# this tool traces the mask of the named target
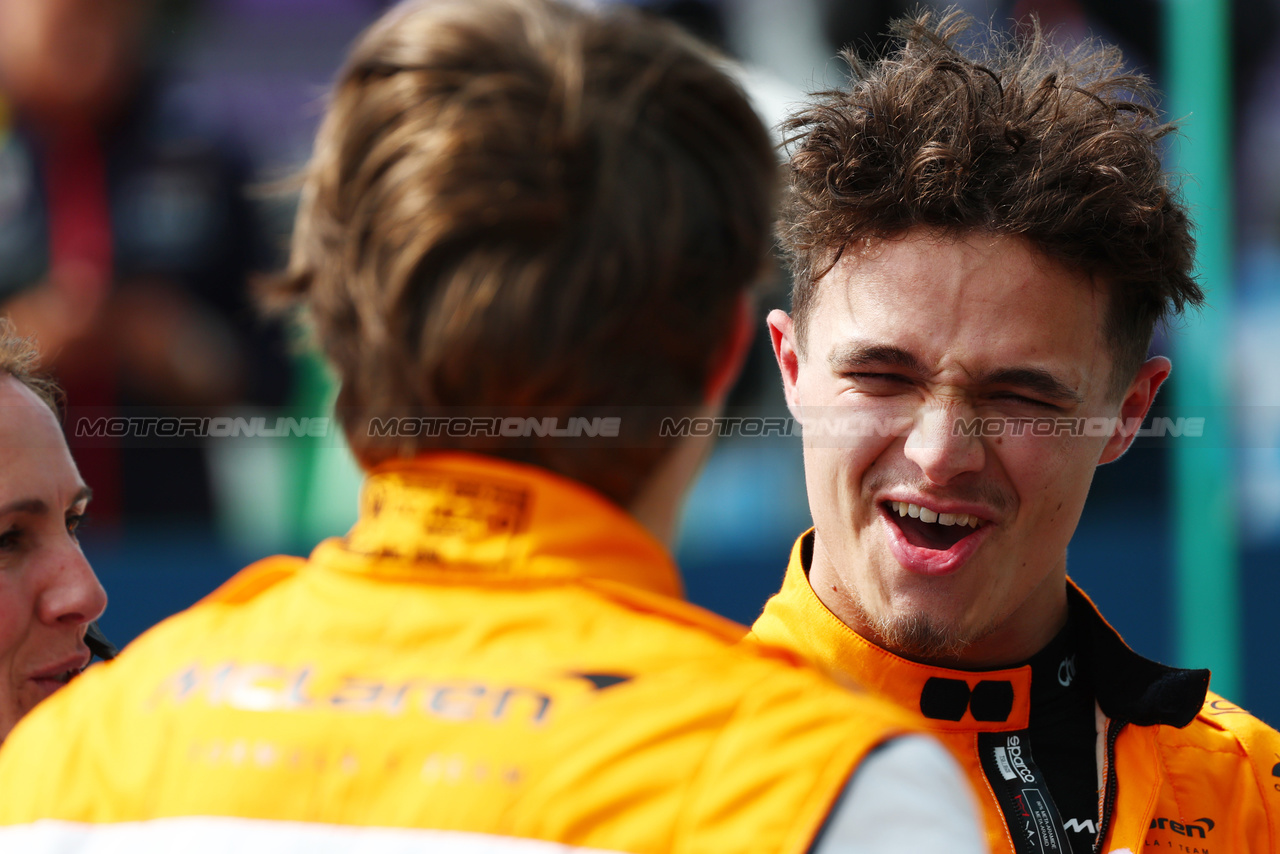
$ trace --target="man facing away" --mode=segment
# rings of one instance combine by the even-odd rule
[[[540,0],[440,0],[397,7],[360,38],[341,73],[308,170],[289,273],[280,290],[303,307],[343,382],[337,411],[367,474],[359,521],[347,536],[321,543],[308,559],[272,558],[248,568],[196,606],[142,636],[117,662],[90,672],[13,733],[0,760],[3,851],[189,850],[778,852],[986,850],[965,781],[945,750],[893,705],[842,689],[791,657],[737,648],[742,629],[679,601],[680,582],[663,543],[705,447],[538,436],[513,442],[508,425],[537,424],[632,418],[630,406],[716,412],[741,361],[752,327],[747,292],[770,242],[776,156],[743,94],[698,45],[672,29],[621,13],[598,15]]]
[[[1188,218],[1160,165],[1158,143],[1172,128],[1157,121],[1147,81],[1125,72],[1116,50],[1090,44],[1064,55],[1031,28],[1006,39],[985,31],[965,46],[967,20],[955,15],[901,21],[899,50],[873,65],[853,62],[853,80],[791,119],[790,186],[782,232],[796,272],[792,313],[772,312],[769,323],[789,407],[804,424],[806,481],[814,528],[797,542],[783,586],[753,628],[758,638],[799,651],[930,720],[931,728],[960,757],[984,807],[989,841],[995,851],[1280,851],[1280,735],[1208,689],[1208,673],[1163,667],[1132,652],[1067,576],[1066,554],[1096,466],[1121,456],[1171,368],[1167,358],[1146,358],[1155,323],[1204,299],[1190,273],[1194,249]],[[1080,424],[1079,430],[1043,430],[1041,422]]]

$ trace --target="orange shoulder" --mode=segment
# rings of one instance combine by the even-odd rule
[[[1210,691],[1200,712],[1193,722],[1173,737],[1189,745],[1204,749],[1235,752],[1248,766],[1257,785],[1259,807],[1266,816],[1271,846],[1280,844],[1280,732],[1234,703]]]
[[[240,571],[202,599],[197,604],[215,603],[240,604],[255,597],[267,589],[295,575],[306,563],[305,559],[297,557],[280,555],[259,560]]]

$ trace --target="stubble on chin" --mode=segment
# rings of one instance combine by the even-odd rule
[[[877,635],[879,644],[902,657],[920,661],[935,661],[955,659],[972,643],[972,639],[959,632],[955,627],[939,623],[926,614],[910,614],[902,616],[882,617],[871,621],[872,629]]]
[[[908,659],[928,663],[941,663],[957,659],[974,642],[987,633],[967,631],[925,610],[917,609],[897,610],[887,601],[884,608],[875,609],[868,607],[856,585],[849,582],[818,585],[811,574],[810,581],[816,594],[826,607],[843,622],[867,640],[885,650]]]
[[[867,609],[856,592],[848,590],[846,604],[854,610],[860,624],[870,635],[867,639],[884,649],[901,657],[925,663],[944,664],[957,661],[970,646],[991,633],[992,627],[966,630],[953,624],[937,619],[934,615],[919,611],[904,613],[874,614]]]
[[[829,573],[821,583],[814,575],[819,571],[815,564],[809,574],[810,585],[821,602],[845,624],[872,643],[898,656],[923,663],[945,665],[955,663],[970,646],[994,633],[996,626],[995,620],[984,626],[967,628],[918,607],[898,610],[892,604],[893,595],[884,590],[884,608],[869,608],[860,593],[857,581],[829,571],[832,563],[829,559],[823,563]],[[812,561],[816,564],[822,541],[817,541]],[[873,578],[862,580],[872,586],[872,597],[878,587]]]

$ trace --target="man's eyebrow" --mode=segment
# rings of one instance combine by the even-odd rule
[[[829,367],[838,372],[846,372],[861,367],[882,366],[899,368],[918,374],[926,373],[922,363],[913,353],[895,346],[862,342],[850,342],[832,351],[828,358]]]
[[[976,378],[978,385],[992,385],[1015,386],[1054,400],[1082,404],[1085,398],[1074,389],[1048,371],[1040,368],[1028,367],[1014,367],[991,371]]]
[[[78,504],[91,500],[93,493],[92,489],[86,485],[80,488],[72,499],[69,506],[73,507]]]

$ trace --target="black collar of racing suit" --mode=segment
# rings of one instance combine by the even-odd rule
[[[1104,714],[1113,719],[1123,719],[1140,726],[1167,725],[1181,728],[1190,723],[1203,708],[1209,683],[1210,671],[1206,669],[1184,669],[1167,666],[1146,658],[1133,651],[1099,613],[1096,607],[1074,582],[1068,581],[1068,599],[1082,657],[1089,662],[1098,704]]]

